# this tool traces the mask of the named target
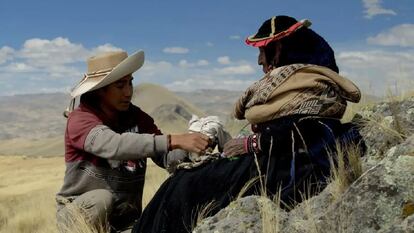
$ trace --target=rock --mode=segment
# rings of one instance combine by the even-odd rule
[[[356,120],[362,123],[361,133],[365,140],[365,142],[368,148],[367,155],[364,159],[365,161],[364,165],[366,169],[375,165],[382,159],[384,158],[386,151],[392,147],[404,141],[406,138],[414,133],[414,96],[407,99],[400,101],[386,102],[380,103],[374,106],[368,106],[363,108],[357,115]]]
[[[413,201],[414,195],[414,157],[408,153],[400,153],[414,150],[414,136],[411,136],[406,142],[396,147],[390,149],[388,154],[395,154],[387,157],[377,165],[364,173],[357,181],[353,183],[337,202],[330,206],[326,213],[317,224],[319,229],[324,230],[324,232],[377,232],[381,230],[383,232],[393,232],[385,230],[402,223],[407,216],[403,216],[404,203],[409,203]]]
[[[249,196],[237,200],[231,203],[230,205],[213,216],[205,219],[194,229],[193,233],[211,232],[218,233],[224,233],[228,232],[235,233],[248,233],[263,232],[263,224],[265,229],[271,227],[276,228],[278,227],[283,228],[283,223],[286,221],[287,213],[276,206],[274,202],[265,197],[257,196]],[[265,224],[269,222],[274,224]],[[270,231],[274,233],[279,231]]]
[[[318,232],[316,228],[316,222],[324,216],[327,210],[331,204],[335,202],[335,198],[332,194],[334,188],[335,188],[334,184],[330,184],[318,195],[305,200],[293,209],[289,213],[288,221],[284,232],[296,232],[300,233],[309,232]]]
[[[382,230],[378,231],[378,233],[410,233],[414,232],[414,216],[412,215],[401,222],[397,222],[393,224]]]

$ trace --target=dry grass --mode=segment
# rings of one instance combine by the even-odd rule
[[[197,207],[192,214],[193,215],[191,225],[191,229],[187,229],[186,228],[187,232],[192,232],[193,229],[203,221],[203,220],[211,215],[211,211],[212,211],[217,207],[217,203],[213,200],[208,203],[204,205]]]
[[[390,91],[382,101],[388,102],[391,114],[393,118],[392,124],[382,115],[376,114],[369,116],[365,116],[361,123],[369,128],[375,127],[380,129],[385,134],[398,139],[401,141],[405,139],[407,135],[406,129],[404,129],[400,122],[401,120],[399,116],[401,109],[399,109],[398,104],[395,104],[413,96],[414,96],[414,91],[409,91],[401,93],[400,95],[394,95]],[[353,119],[357,112],[364,108],[368,108],[378,104],[378,101],[374,101],[363,97],[360,102],[361,103],[353,104],[351,103],[348,107],[342,119],[343,122],[348,122]]]
[[[65,169],[63,157],[41,158],[28,158],[20,156],[0,156],[0,233],[42,233],[57,232],[56,221],[56,209],[54,196],[62,184]],[[167,178],[167,173],[150,162],[148,166],[146,181],[144,189],[143,202],[144,206],[148,203],[159,186]],[[92,231],[80,223],[77,228],[70,231],[76,233],[82,233],[103,232],[99,230]]]
[[[0,151],[1,155],[21,155],[37,157],[54,157],[57,155],[64,155],[64,142],[63,137],[64,136],[60,135],[55,137],[40,139],[16,138],[4,140],[0,140]]]
[[[361,154],[358,145],[351,144],[344,146],[337,143],[336,148],[336,157],[335,161],[331,156],[330,160],[332,169],[331,172],[331,177],[329,178],[331,185],[330,191],[332,196],[333,196],[334,200],[338,200],[349,186],[359,177],[362,175],[363,171],[362,167]]]
[[[68,212],[69,218],[67,218],[67,222],[58,224],[59,232],[72,233],[72,232],[79,233],[96,233],[109,232],[110,230],[108,225],[105,221],[104,223],[98,222],[96,225],[90,224],[80,211],[82,210],[75,205],[68,205],[67,207],[69,211]]]
[[[56,232],[55,221],[55,209],[54,196],[60,185],[63,179],[64,169],[63,158],[33,159],[23,157],[3,156],[0,159],[0,217],[2,224],[0,224],[0,232],[14,232],[18,233],[41,232]]]
[[[280,232],[281,226],[280,212],[283,211],[279,208],[275,208],[275,206],[280,206],[280,188],[279,191],[274,197],[272,201],[274,202],[267,201],[269,202],[263,200],[264,198],[268,198],[267,196],[263,195],[264,192],[262,190],[262,196],[263,198],[259,200],[259,206],[262,222],[262,232],[265,233],[276,233]]]
[[[329,190],[333,200],[339,200],[342,195],[355,180],[362,175],[363,171],[362,168],[361,155],[357,145],[353,145],[341,146],[338,142],[337,147],[335,167],[333,159],[331,161],[333,169],[329,179],[331,184]],[[343,222],[338,223],[338,226],[326,226],[322,230],[317,223],[318,220],[313,216],[317,216],[320,211],[325,211],[322,209],[315,209],[310,203],[311,192],[309,189],[307,193],[303,193],[301,194],[303,201],[301,205],[305,216],[296,218],[296,222],[291,226],[298,232],[319,233],[337,232],[337,230],[345,229],[347,222],[347,216],[342,214],[338,214]],[[269,205],[260,206],[262,223],[262,233],[275,233],[282,232],[281,230],[280,213],[281,209],[272,209]],[[275,196],[273,201],[278,207],[281,204],[279,192],[279,196]],[[262,197],[266,197],[266,192],[262,191]],[[289,218],[295,217],[294,215]]]
[[[362,95],[361,100],[360,99],[359,103],[354,103],[348,102],[348,105],[344,114],[344,115],[341,120],[343,122],[348,122],[352,120],[356,114],[358,112],[363,108],[367,107],[368,106],[375,106],[373,105],[377,104],[378,100]]]

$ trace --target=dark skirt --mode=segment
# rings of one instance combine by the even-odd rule
[[[246,183],[259,176],[258,167],[263,178],[262,182],[257,181],[244,192],[243,196],[266,193],[270,197],[280,192],[282,208],[288,209],[301,202],[303,195],[315,195],[326,186],[327,179],[330,175],[330,164],[329,155],[335,159],[336,141],[345,144],[353,143],[359,145],[362,152],[366,149],[356,126],[350,123],[342,124],[336,119],[294,116],[282,118],[259,125],[254,130],[262,133],[261,140],[262,152],[256,155],[252,154],[247,154],[232,158],[223,158],[190,170],[178,170],[163,183],[143,212],[132,232],[140,233],[181,232],[190,232],[195,225],[199,211],[211,203],[207,216],[213,215],[226,206],[237,197]],[[265,186],[265,191],[261,187]]]

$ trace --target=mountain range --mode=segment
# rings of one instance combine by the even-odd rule
[[[66,121],[62,113],[70,103],[70,96],[65,93],[51,93],[49,94],[34,94],[10,96],[4,96],[0,97],[0,155],[54,156],[64,154],[63,138]],[[222,90],[200,90],[192,92],[173,92],[161,86],[153,84],[143,83],[135,87],[132,102],[153,117],[156,123],[164,133],[185,133],[188,127],[188,122],[194,114],[198,116],[215,115],[219,116],[223,122],[229,125],[229,131],[236,134],[245,122],[236,121],[229,116],[234,104],[241,92]]]
[[[32,94],[0,97],[0,155],[52,156],[59,156],[64,154],[63,138],[66,122],[63,112],[69,104],[70,96],[66,93],[50,93],[48,94]],[[188,92],[174,92],[155,84],[143,83],[134,87],[132,102],[153,117],[158,127],[165,133],[185,133],[188,128],[188,122],[194,114],[201,117],[211,115],[219,116],[228,131],[235,137],[248,123],[244,121],[235,120],[231,115],[235,102],[243,92],[239,91],[217,90],[199,90]],[[364,97],[371,100],[376,97]]]

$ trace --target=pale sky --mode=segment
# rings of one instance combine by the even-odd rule
[[[144,66],[134,74],[136,84],[147,82],[159,84],[173,90],[220,89],[243,90],[263,75],[257,63],[258,49],[244,45],[245,38],[257,31],[262,22],[275,15],[288,15],[300,19],[307,18],[313,22],[311,28],[326,39],[334,50],[340,73],[353,81],[366,93],[383,96],[388,90],[394,92],[414,89],[414,0],[352,0],[348,1],[330,0],[315,0],[311,1],[299,0],[264,0],[260,1],[220,0],[200,1],[196,0],[154,1],[136,1],[131,0],[115,1],[104,0],[98,1],[81,1],[45,0],[39,1],[1,0],[0,5],[0,96],[29,93],[68,92],[81,78],[86,69],[85,61],[89,56],[103,51],[123,49],[130,53],[140,49],[145,50],[146,58]]]

